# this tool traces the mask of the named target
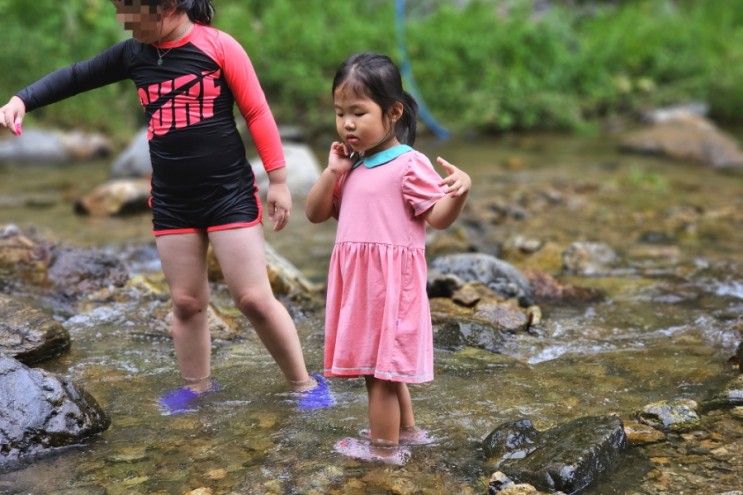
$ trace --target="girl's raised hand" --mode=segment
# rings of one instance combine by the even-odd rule
[[[9,128],[16,136],[20,136],[22,132],[22,123],[26,108],[24,102],[16,96],[13,96],[6,105],[0,107],[0,126]]]
[[[350,158],[351,150],[347,145],[336,141],[331,144],[328,161],[328,169],[338,175],[339,175],[352,169],[353,162]]]
[[[441,157],[437,157],[437,163],[446,171],[447,175],[439,184],[448,186],[447,193],[454,197],[464,196],[471,188],[471,179],[469,175]]]

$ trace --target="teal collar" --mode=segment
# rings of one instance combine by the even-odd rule
[[[353,167],[354,169],[362,164],[367,168],[372,168],[386,164],[406,153],[414,149],[408,145],[400,144],[373,154],[367,157],[362,157],[356,161]]]

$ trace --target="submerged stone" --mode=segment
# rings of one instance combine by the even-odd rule
[[[520,429],[498,428],[486,439],[488,443],[487,450],[496,454],[496,467],[516,482],[529,483],[538,489],[553,492],[558,490],[568,493],[574,493],[587,487],[602,473],[611,470],[615,464],[621,451],[626,445],[626,438],[621,419],[613,417],[584,417],[542,432],[534,431],[527,422],[522,423]],[[502,439],[501,448],[494,444],[498,438]],[[513,451],[507,447],[510,441],[514,446]]]
[[[475,320],[466,320],[459,318],[453,318],[446,321],[434,324],[434,343],[437,348],[455,350],[465,346],[477,347],[491,352],[498,353],[502,352],[506,340],[503,334],[489,324]]]
[[[499,463],[508,459],[522,459],[532,452],[537,448],[536,442],[540,434],[529,419],[520,419],[515,421],[502,424],[495,429],[487,436],[483,442],[483,448],[484,452],[489,458],[494,459]]]
[[[53,358],[62,354],[70,348],[70,335],[64,327],[50,316],[40,310],[0,294],[0,353],[13,357],[26,364],[32,364]]]
[[[640,421],[661,430],[678,432],[687,431],[696,427],[699,425],[699,417],[696,411],[699,405],[694,401],[687,399],[674,399],[676,400],[660,401],[646,405],[638,415]]]
[[[739,375],[725,385],[722,391],[717,394],[711,399],[703,402],[700,407],[704,411],[708,411],[718,409],[724,409],[743,406],[743,375]]]
[[[636,421],[625,421],[624,424],[625,433],[627,437],[629,444],[634,445],[644,445],[659,442],[665,440],[666,436],[664,433],[653,427]]]

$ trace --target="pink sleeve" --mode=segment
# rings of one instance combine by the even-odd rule
[[[233,37],[220,31],[221,46],[223,50],[222,66],[225,78],[241,113],[245,119],[259,155],[266,171],[271,171],[285,166],[285,159],[277,126],[249,57],[241,45]]]
[[[433,167],[430,161],[422,154],[415,152],[409,160],[407,164],[407,168],[402,180],[402,192],[404,200],[412,209],[414,216],[418,216],[430,209],[434,204],[446,195],[444,187],[439,185],[442,179]]]

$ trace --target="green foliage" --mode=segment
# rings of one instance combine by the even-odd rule
[[[473,0],[466,2],[410,0],[406,37],[416,82],[433,115],[455,131],[497,132],[538,129],[575,130],[609,114],[631,112],[645,107],[701,99],[709,102],[714,116],[729,122],[741,122],[743,111],[743,0],[637,0],[629,2],[559,1],[546,11],[533,12],[531,2],[511,0]],[[249,53],[279,123],[301,124],[313,132],[333,129],[329,87],[337,65],[351,53],[364,50],[384,52],[399,60],[395,36],[393,0],[217,0],[217,26],[238,38]],[[8,48],[0,53],[0,94],[8,95],[53,69],[92,55],[127,36],[117,24],[110,3],[102,0],[0,0],[0,42]],[[140,124],[141,114],[130,82],[95,91],[35,112],[35,117],[53,125],[82,126],[118,133]]]

